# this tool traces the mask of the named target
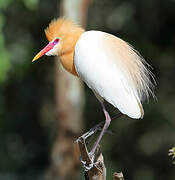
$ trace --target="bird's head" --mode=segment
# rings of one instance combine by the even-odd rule
[[[45,29],[45,33],[47,38],[49,42],[33,59],[32,62],[38,59],[44,55],[51,56],[51,55],[54,56],[58,55],[60,56],[64,54],[69,53],[74,50],[74,47],[81,34],[84,32],[84,29],[80,27],[76,24],[64,18],[58,18],[60,19],[56,19],[52,20],[48,27]]]

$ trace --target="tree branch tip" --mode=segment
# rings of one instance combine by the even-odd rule
[[[124,180],[124,177],[122,172],[118,173],[116,171],[113,175],[113,180]]]

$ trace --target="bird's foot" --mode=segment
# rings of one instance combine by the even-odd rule
[[[105,122],[103,121],[99,123],[89,130],[89,131],[85,133],[76,140],[75,143],[79,144],[80,147],[79,147],[81,151],[81,155],[80,160],[85,170],[85,171],[89,171],[90,169],[94,167],[94,165],[97,153],[99,151],[99,147],[98,147],[96,152],[93,153],[92,151],[90,152],[89,153],[86,145],[88,144],[85,140],[94,134],[98,131],[101,131],[103,127]],[[111,133],[110,130],[109,133]]]
[[[82,162],[83,167],[85,170],[86,171],[92,170],[90,169],[93,168],[94,164],[94,162],[92,160],[91,163],[87,164],[87,162],[82,160],[81,156],[80,159],[81,164]]]
[[[92,128],[87,132],[82,135],[81,138],[82,136],[85,140],[94,134],[98,131],[101,131],[105,123],[105,121],[103,121],[99,123]],[[110,130],[106,130],[105,133],[111,134],[114,133]]]
[[[101,153],[100,148],[100,147],[99,145],[94,153],[90,152],[88,152],[88,151],[84,137],[83,138],[82,136],[78,138],[76,142],[78,144],[80,152],[80,160],[82,164],[84,169],[86,172],[91,171],[92,168],[96,168],[97,162],[99,157]]]
[[[101,131],[103,127],[105,122],[103,121],[99,123],[92,128],[87,132],[82,135],[81,137],[83,137],[86,141],[86,139],[94,134],[98,131]]]
[[[94,165],[94,155],[93,155],[89,153],[86,145],[85,138],[82,136],[80,137],[76,140],[76,142],[79,147],[80,153],[80,160],[85,170],[85,171],[89,171]]]
[[[101,131],[102,130],[105,123],[105,121],[103,121],[99,123],[90,129],[88,132],[84,133],[81,137],[83,137],[85,140],[89,137],[96,133],[97,131]],[[118,113],[117,115],[112,118],[112,120],[113,120],[122,116],[124,115],[122,113]],[[105,134],[106,133],[112,134],[113,132],[110,130],[105,130]]]

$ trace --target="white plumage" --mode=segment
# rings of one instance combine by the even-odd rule
[[[82,79],[89,87],[103,98],[121,111],[122,113],[127,115],[132,118],[138,119],[143,117],[144,113],[141,102],[141,99],[146,95],[147,97],[151,90],[152,85],[149,77],[150,73],[147,69],[144,64],[144,60],[134,51],[132,47],[122,40],[110,34],[99,31],[87,31],[82,34],[80,38],[76,44],[74,54],[74,61],[76,70],[79,75]]]
[[[92,156],[94,154],[99,143],[104,133],[109,126],[111,121],[110,116],[105,107],[103,100],[104,99],[120,110],[124,114],[136,119],[143,118],[144,112],[141,102],[145,97],[148,98],[150,94],[154,95],[152,91],[153,85],[150,80],[152,75],[148,68],[146,62],[135,49],[121,39],[110,34],[99,31],[90,31],[84,32],[85,30],[74,23],[63,18],[59,18],[58,20],[53,20],[45,31],[47,37],[50,43],[44,48],[34,57],[32,61],[36,60],[45,54],[48,55],[59,55],[62,64],[66,70],[74,75],[79,76],[92,90],[101,103],[105,118],[105,123],[101,132],[91,151]]]

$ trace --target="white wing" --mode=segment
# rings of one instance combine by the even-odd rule
[[[116,37],[107,33],[99,31],[88,31],[83,33],[76,45],[75,50],[74,61],[76,70],[79,75],[82,79],[91,89],[97,93],[107,101],[120,110],[124,114],[128,115],[129,117],[138,119],[143,117],[144,112],[141,104],[138,89],[138,82],[135,83],[135,79],[131,76],[131,72],[127,67],[128,65],[130,69],[133,62],[133,69],[135,64],[134,60],[130,65],[130,62],[134,57],[128,53],[134,52],[127,43]],[[129,62],[127,65],[127,60]]]

